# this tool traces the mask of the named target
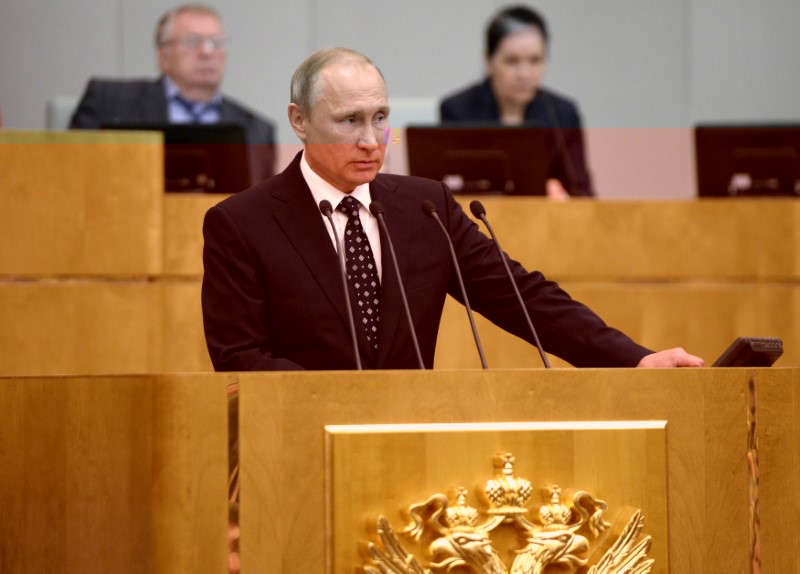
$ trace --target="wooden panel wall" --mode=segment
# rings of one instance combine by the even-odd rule
[[[0,168],[4,208],[0,213],[0,276],[14,276],[20,278],[47,278],[57,276],[75,276],[123,277],[155,275],[161,270],[161,199],[163,184],[162,134],[151,132],[24,132],[0,131]]]
[[[227,413],[226,378],[220,374],[189,377],[146,375],[128,376],[0,378],[0,469],[0,572],[131,573],[224,572],[227,561]]]
[[[0,136],[0,168],[4,174],[3,201],[12,208],[0,213],[0,373],[20,375],[208,371],[212,368],[205,348],[200,303],[203,215],[223,196],[162,194],[160,145],[156,134],[3,132]],[[484,197],[482,201],[505,250],[531,269],[539,269],[614,325],[652,349],[682,346],[712,362],[736,336],[775,336],[784,339],[785,353],[778,365],[800,365],[800,201],[773,199],[666,201],[612,201],[578,200],[554,202],[536,198]],[[436,368],[472,368],[480,366],[463,308],[449,299],[443,319],[436,359]],[[490,368],[540,367],[537,352],[478,317],[478,324]],[[471,198],[462,197],[465,209]]]
[[[161,273],[161,228],[163,184],[162,134],[121,132],[24,132],[4,131],[0,133],[0,197],[5,208],[0,211],[0,374],[10,375],[91,374],[160,372],[162,364],[160,294],[152,280]]]
[[[480,198],[504,249],[530,269],[537,269],[561,283],[571,295],[595,309],[606,321],[653,349],[682,346],[712,362],[738,336],[776,336],[784,339],[785,353],[779,365],[800,365],[800,203],[789,200],[707,200],[672,202],[609,202],[578,200],[562,203],[533,198]],[[202,276],[202,215],[220,198],[173,196],[165,198],[165,270],[171,279],[197,284],[196,298]],[[480,368],[480,364],[463,307],[449,298],[441,326],[436,358],[436,368]],[[490,367],[506,368],[542,366],[536,351],[478,316],[479,331]],[[202,337],[201,319],[194,315],[198,300],[186,300],[182,313],[188,328],[193,322],[198,337]],[[462,197],[465,211],[472,198]]]

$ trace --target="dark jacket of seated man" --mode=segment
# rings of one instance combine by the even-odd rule
[[[95,129],[108,128],[116,124],[164,124],[169,122],[168,105],[163,78],[156,79],[120,80],[91,79],[82,98],[73,114],[69,127],[73,129]],[[220,122],[242,125],[246,132],[253,181],[257,182],[269,177],[274,173],[275,159],[275,130],[271,122],[224,95],[220,107]]]

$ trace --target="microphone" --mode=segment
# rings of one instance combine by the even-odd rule
[[[524,303],[517,285],[509,266],[505,255],[494,232],[487,219],[485,209],[479,200],[473,200],[470,204],[470,209],[473,215],[484,223],[490,233],[502,261],[519,303],[523,311],[526,320],[533,336],[535,343],[545,367],[550,368],[549,362],[540,343],[537,333],[529,316],[527,308]]]
[[[547,115],[552,126],[551,130],[554,134],[557,152],[563,165],[567,182],[566,190],[570,194],[575,194],[577,190],[577,179],[574,166],[568,150],[563,131],[561,127],[552,101],[548,94],[543,94],[543,100],[546,106]]]
[[[370,212],[375,216],[384,232],[387,239],[387,242],[398,281],[403,304],[419,366],[420,369],[425,369],[417,337],[415,331],[410,311],[396,256],[390,235],[384,219],[384,210],[383,205],[376,201],[372,201],[369,206]]]
[[[422,200],[421,207],[424,213],[436,221],[447,239],[453,264],[456,272],[465,306],[482,365],[483,369],[488,368],[483,350],[465,288],[452,241],[448,232],[438,215],[435,205],[431,200]]]
[[[319,208],[321,212],[328,220],[333,232],[336,247],[337,257],[339,262],[340,274],[344,291],[350,330],[355,361],[357,370],[362,370],[362,366],[360,358],[353,314],[349,291],[349,285],[347,280],[344,259],[335,225],[332,217],[333,209],[331,204],[328,200],[322,199],[319,204]]]

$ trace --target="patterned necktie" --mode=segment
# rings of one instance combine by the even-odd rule
[[[351,196],[346,196],[336,208],[349,217],[344,234],[344,246],[345,250],[347,278],[356,296],[356,305],[354,310],[356,322],[362,325],[368,341],[373,350],[377,350],[381,286],[374,257],[366,234],[361,224],[359,213],[359,202]]]

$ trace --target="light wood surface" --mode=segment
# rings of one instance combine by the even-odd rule
[[[800,369],[611,370],[521,370],[410,372],[272,373],[0,378],[0,506],[0,571],[85,573],[128,572],[223,572],[225,567],[227,510],[227,386],[240,385],[242,571],[323,572],[332,532],[326,528],[326,515],[338,520],[326,487],[325,425],[579,421],[666,421],[667,539],[655,543],[666,549],[671,572],[749,572],[751,470],[748,410],[755,404],[760,534],[763,572],[795,572],[800,564],[800,550],[795,539],[800,526]],[[655,458],[640,466],[624,453],[636,452],[638,438],[622,434],[612,440],[575,447],[568,478],[589,482],[627,469],[611,489],[597,495],[620,501],[629,490],[632,503],[642,502],[653,483],[640,478],[659,465]],[[411,471],[395,466],[404,478],[373,485],[393,493],[389,507],[415,501],[422,488],[414,479],[471,463],[476,443],[464,435],[430,444]],[[536,482],[565,472],[558,455],[532,464],[520,456],[523,473]],[[365,533],[336,530],[336,539],[357,544]],[[516,447],[511,433],[492,439],[492,448]],[[383,450],[374,465],[391,470],[393,449]],[[592,455],[607,457],[607,464],[593,469]],[[404,461],[416,450],[410,443]],[[755,382],[755,403],[749,388]]]
[[[163,370],[167,372],[209,372],[214,370],[206,347],[200,303],[201,281],[167,280],[159,282],[159,290],[162,295],[161,315],[163,322]]]
[[[481,199],[488,217],[505,249],[529,268],[538,269],[557,280],[604,281],[727,281],[782,280],[800,275],[800,203],[789,199],[658,201],[651,202],[576,200],[557,202],[542,199],[501,197]],[[472,198],[463,196],[461,203],[466,207]]]
[[[749,572],[750,478],[747,431],[748,387],[752,375],[758,382],[759,446],[761,480],[760,521],[764,572],[795,572],[800,558],[794,535],[800,527],[798,483],[800,468],[799,420],[789,412],[800,412],[800,374],[797,369],[762,369],[479,371],[320,373],[310,376],[301,373],[241,374],[240,422],[242,478],[241,491],[242,558],[244,571],[323,572],[333,533],[325,530],[325,517],[341,510],[331,507],[324,466],[324,425],[603,420],[667,420],[668,552],[670,572]],[[422,477],[430,466],[448,466],[471,454],[459,441],[454,448],[420,452],[419,469],[397,468],[397,472]],[[408,477],[399,479],[390,504],[412,501],[417,493],[404,490]],[[335,531],[335,538],[348,537],[357,545],[363,532]],[[392,453],[387,450],[377,465],[392,466]],[[625,471],[622,459],[608,461]],[[771,433],[781,430],[780,440]],[[770,485],[769,477],[780,477]]]
[[[621,330],[638,342],[654,350],[683,346],[690,352],[704,358],[710,366],[737,336],[777,336],[783,339],[784,353],[775,366],[797,366],[800,362],[800,287],[790,282],[761,283],[721,282],[594,282],[562,281],[561,285],[572,296],[594,310],[609,324]],[[436,368],[480,368],[481,364],[464,307],[449,297],[446,303],[438,341],[435,362]],[[542,362],[536,349],[524,341],[507,333],[477,314],[476,323],[489,368],[543,368]],[[554,357],[550,357],[552,365],[565,367],[570,365]]]
[[[161,368],[162,318],[160,314],[161,288],[143,280],[103,280],[87,279],[0,282],[0,373],[7,375],[113,374],[158,372]]]
[[[187,377],[146,375],[131,376],[0,378],[0,509],[0,568],[1,572],[124,573],[224,572],[227,561],[227,419],[226,378],[221,375]]]
[[[227,196],[215,194],[201,195],[179,194],[164,194],[162,203],[164,219],[163,238],[163,275],[169,277],[195,280],[202,278],[203,271],[202,258],[203,239],[202,232],[203,220],[207,210]]]
[[[560,281],[708,281],[783,281],[800,276],[800,202],[789,199],[760,199],[669,201],[601,201],[581,199],[559,202],[530,197],[490,197],[479,197],[504,249],[530,269],[537,269]],[[218,196],[193,196],[169,195],[165,198],[165,258],[174,272],[189,277],[202,275],[202,217],[207,209],[222,199]],[[467,213],[473,196],[457,196]]]
[[[593,308],[609,323],[653,350],[682,346],[712,363],[737,336],[770,336],[783,338],[785,351],[779,365],[800,366],[800,202],[779,199],[726,201],[710,200],[671,202],[603,202],[578,200],[562,203],[533,198],[488,197],[481,200],[504,249],[531,269],[538,269],[564,286],[571,295]],[[191,282],[202,280],[202,216],[220,197],[166,196],[165,201],[165,261],[170,263],[169,273]],[[437,368],[472,368],[481,366],[463,306],[448,297],[439,337],[435,363]],[[541,367],[538,354],[529,346],[478,316],[479,331],[491,368]],[[190,317],[200,300],[186,300],[185,317]],[[466,211],[472,198],[460,197]],[[194,320],[195,328],[201,329],[200,319]],[[202,331],[195,330],[193,336],[202,338]]]
[[[794,384],[787,385],[784,380],[760,374],[756,377],[758,406],[756,417],[760,472],[759,490],[760,494],[760,512],[761,532],[779,532],[787,534],[778,538],[762,535],[761,544],[764,556],[780,559],[765,565],[763,572],[800,572],[800,551],[797,544],[797,534],[800,530],[800,498],[797,493],[800,488],[800,391],[800,376],[794,368]]]
[[[28,132],[0,131],[0,195],[9,209],[0,212],[0,373],[14,375],[93,374],[212,370],[203,335],[200,295],[202,276],[202,223],[205,212],[224,195],[163,194],[160,135],[152,133],[110,132]],[[552,201],[528,197],[483,197],[482,201],[505,250],[531,269],[538,269],[598,312],[608,322],[654,350],[680,345],[712,362],[736,336],[770,336],[783,338],[785,352],[778,365],[800,366],[800,202],[782,199],[668,201]],[[440,332],[435,363],[437,368],[472,368],[480,365],[463,308],[448,298]],[[532,348],[478,317],[479,330],[491,368],[540,367],[538,355]],[[459,197],[466,209],[471,197]]]
[[[161,239],[163,182],[162,134],[153,132],[21,132],[0,130],[0,196],[5,207],[0,213],[0,374],[11,375],[151,373],[162,371],[162,321],[160,313],[162,295],[153,280],[160,275],[162,267]]]
[[[154,510],[152,518],[153,547],[153,572],[159,574],[190,572],[222,573],[227,571],[228,557],[228,400],[227,387],[230,377],[220,374],[158,375],[150,377],[153,407],[152,443],[153,471],[151,499]]]
[[[163,185],[162,135],[158,132],[26,132],[0,131],[0,173],[3,177],[0,192],[4,207],[0,213],[0,276],[30,277],[77,276],[93,275],[119,277],[155,275],[161,271],[161,200]]]

